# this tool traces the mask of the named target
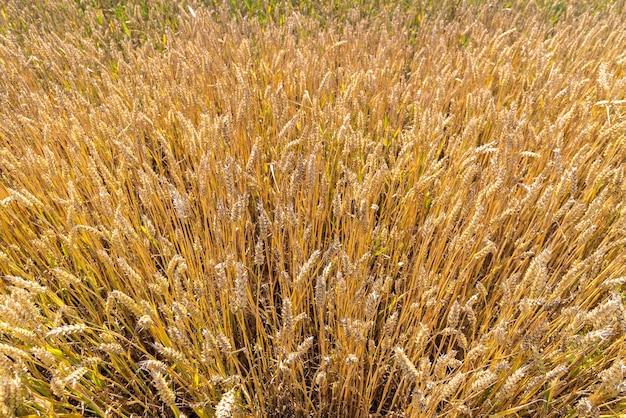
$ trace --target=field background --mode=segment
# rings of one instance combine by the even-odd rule
[[[207,417],[286,416],[371,417],[396,416],[590,417],[626,415],[626,13],[623,1],[283,1],[1,0],[0,5],[0,417]]]

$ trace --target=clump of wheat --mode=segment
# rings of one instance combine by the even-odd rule
[[[106,2],[35,1],[26,8],[17,0],[6,0],[0,15],[0,304],[0,416],[48,415],[205,417],[214,416],[483,416],[494,414],[599,416],[624,413],[626,314],[626,66],[624,5],[620,1],[552,3],[456,1],[428,2],[267,2],[155,1],[152,9],[139,0],[130,0],[113,8]]]

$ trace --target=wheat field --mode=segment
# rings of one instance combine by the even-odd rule
[[[621,1],[349,1],[345,2],[287,1],[1,0],[0,13],[0,417],[602,417],[626,415],[626,10]]]

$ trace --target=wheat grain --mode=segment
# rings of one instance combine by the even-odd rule
[[[222,397],[217,405],[215,410],[217,418],[229,418],[233,416],[235,406],[236,398],[236,390],[237,389],[233,388],[228,391],[222,395]]]
[[[440,395],[442,399],[447,399],[454,395],[462,384],[464,383],[466,375],[462,372],[457,372],[441,389]]]
[[[15,417],[15,413],[18,407],[21,403],[21,395],[22,383],[20,378],[16,376],[13,377],[5,373],[0,380],[0,415],[9,418]]]
[[[81,334],[87,331],[89,327],[83,324],[73,324],[69,325],[57,327],[50,330],[46,333],[46,338],[61,337],[65,337],[71,335],[77,334]]]
[[[501,387],[499,391],[496,395],[496,399],[503,401],[509,399],[514,393],[518,388],[520,382],[526,375],[529,368],[528,366],[522,366],[509,375]]]
[[[175,394],[171,389],[168,383],[163,375],[159,372],[153,372],[152,375],[153,382],[157,390],[159,396],[162,402],[169,406],[175,405],[176,398]]]
[[[394,350],[395,356],[405,376],[409,381],[414,382],[418,381],[421,375],[411,360],[407,356],[404,351],[401,347],[396,347]]]

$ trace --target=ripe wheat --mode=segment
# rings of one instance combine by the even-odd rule
[[[626,413],[626,49],[626,12],[622,1],[443,1],[385,2],[245,1],[37,1],[5,0],[0,7],[0,275],[0,416],[200,417],[263,416],[595,416]]]

